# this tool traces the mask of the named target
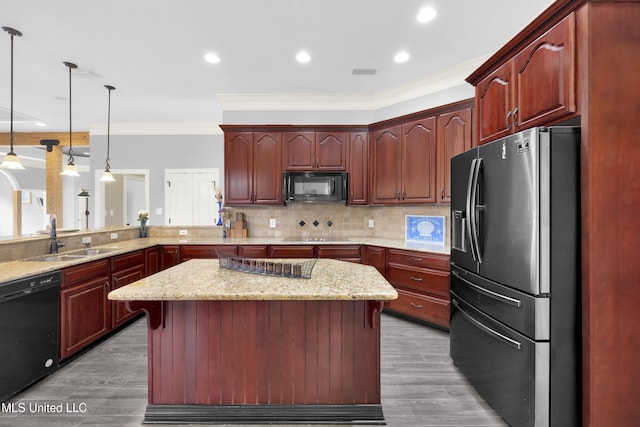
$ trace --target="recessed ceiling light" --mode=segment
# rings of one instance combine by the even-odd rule
[[[410,55],[405,51],[399,51],[394,57],[394,61],[398,63],[402,63],[406,62],[410,59]]]
[[[210,63],[215,64],[216,64],[220,62],[220,57],[214,53],[208,53],[204,55],[205,62],[206,61]]]
[[[425,23],[430,21],[434,19],[436,17],[437,13],[435,9],[431,6],[424,6],[419,12],[416,17],[417,21],[421,23]]]
[[[300,63],[308,63],[311,59],[310,55],[305,51],[300,51],[296,56],[296,60]]]

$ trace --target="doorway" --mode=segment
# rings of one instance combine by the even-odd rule
[[[111,169],[115,182],[106,183],[99,180],[103,172],[97,169],[95,180],[96,193],[94,207],[96,213],[94,217],[94,223],[96,227],[104,227],[129,225],[133,226],[137,225],[138,210],[149,210],[150,203],[149,174],[148,169]]]

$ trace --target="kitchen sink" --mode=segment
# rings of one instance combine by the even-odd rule
[[[72,251],[68,254],[73,255],[90,256],[95,255],[99,255],[109,253],[122,249],[118,247],[110,247],[108,248],[86,248]]]
[[[81,259],[86,257],[88,255],[74,254],[48,254],[28,259],[28,261],[45,262],[57,262],[75,260]]]

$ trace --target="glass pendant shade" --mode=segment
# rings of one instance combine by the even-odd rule
[[[100,181],[107,182],[114,182],[115,180],[111,172],[106,170],[105,170],[102,175],[100,179]]]
[[[25,169],[20,162],[20,161],[17,155],[12,151],[8,153],[7,153],[4,158],[0,166],[4,168],[17,170],[21,170]]]
[[[74,163],[70,162],[65,165],[65,166],[62,172],[61,171],[61,175],[68,176],[75,176],[73,177],[79,176],[79,174],[77,168]]]
[[[15,29],[8,27],[2,27],[2,29],[10,35],[11,43],[11,58],[10,62],[11,66],[10,79],[11,79],[10,88],[10,152],[6,154],[0,166],[0,167],[9,169],[18,170],[25,169],[22,165],[18,157],[13,150],[14,133],[13,128],[13,89],[14,73],[13,46],[14,36],[22,37],[22,33]]]

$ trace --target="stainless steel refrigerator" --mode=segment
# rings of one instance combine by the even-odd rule
[[[580,129],[576,127],[538,127],[477,147],[451,159],[451,219],[451,308],[450,353],[454,363],[483,398],[512,426],[571,426],[580,424],[581,401],[580,242],[580,182],[579,177]]]

